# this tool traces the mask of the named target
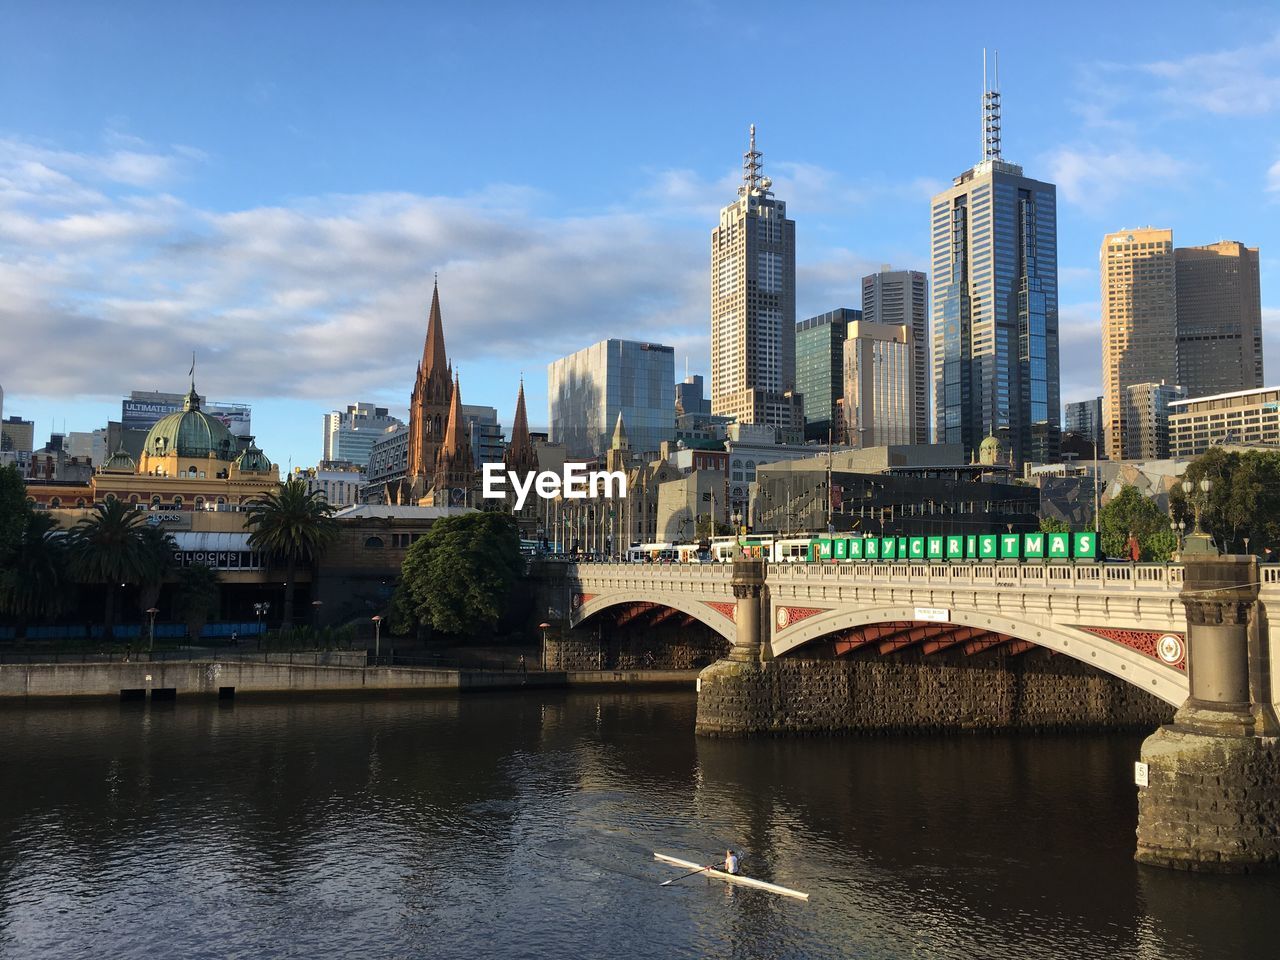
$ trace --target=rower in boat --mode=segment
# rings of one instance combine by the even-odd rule
[[[732,849],[727,850],[724,865],[724,872],[733,875],[738,875],[740,871],[740,859]]]

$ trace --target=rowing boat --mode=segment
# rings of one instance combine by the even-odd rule
[[[780,895],[808,901],[809,894],[798,891],[738,874],[731,874],[721,870],[655,852],[654,857],[657,861],[692,871],[699,871],[710,877],[728,882],[774,893]]]

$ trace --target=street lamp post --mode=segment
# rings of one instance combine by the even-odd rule
[[[154,648],[154,634],[155,618],[159,611],[156,607],[152,606],[145,611],[149,616],[149,640],[148,653],[150,654]]]
[[[269,610],[270,605],[270,601],[262,601],[253,603],[253,608],[258,621],[257,640],[257,646],[260,652],[262,648],[262,638],[264,626],[264,618]]]
[[[380,625],[383,619],[382,615],[374,615],[371,619],[375,626],[375,663],[380,656]]]
[[[547,644],[546,631],[550,628],[551,624],[545,621],[539,624],[539,627],[542,632],[542,643],[541,660],[542,670],[545,672],[547,668]]]
[[[1200,481],[1198,487],[1190,481],[1184,480],[1181,485],[1183,492],[1193,508],[1194,518],[1193,532],[1186,539],[1184,554],[1200,555],[1216,554],[1217,550],[1210,535],[1202,529],[1202,512],[1206,505],[1209,494],[1213,488],[1213,482],[1206,477]]]

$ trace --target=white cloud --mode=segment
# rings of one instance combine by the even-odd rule
[[[1156,184],[1177,185],[1186,181],[1194,167],[1156,148],[1141,148],[1130,145],[1122,145],[1108,150],[1090,146],[1081,148],[1062,147],[1050,152],[1041,161],[1049,172],[1048,179],[1057,185],[1066,200],[1091,210],[1102,210],[1111,204],[1128,189],[1136,185],[1149,186]]]
[[[1101,394],[1101,335],[1100,302],[1059,304],[1059,319],[1060,391],[1063,403],[1095,398]]]
[[[1280,33],[1267,40],[1230,50],[1194,54],[1180,59],[1159,61],[1140,65],[1138,70],[1164,83],[1159,92],[1160,98],[1180,108],[1192,106],[1211,113],[1225,115],[1256,115],[1268,113],[1280,106]]]
[[[1272,193],[1280,193],[1280,158],[1272,164],[1267,173],[1266,190]]]

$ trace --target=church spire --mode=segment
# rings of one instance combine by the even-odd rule
[[[611,440],[610,449],[615,450],[630,450],[630,445],[629,440],[624,423],[623,415],[620,411],[618,416]]]
[[[523,382],[521,377],[513,422],[510,441],[504,455],[504,462],[507,469],[522,473],[537,469],[536,453],[533,448],[528,425]]]
[[[468,436],[461,412],[460,382],[455,374],[451,400],[442,443],[437,454],[433,484],[437,506],[465,502],[474,477],[474,463]]]
[[[437,280],[433,286],[433,292],[422,362],[422,372],[426,379],[430,380],[449,370],[445,346]]]

